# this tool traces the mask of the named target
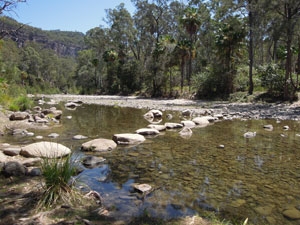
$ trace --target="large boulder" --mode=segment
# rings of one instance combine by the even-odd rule
[[[81,147],[81,150],[86,151],[90,151],[101,152],[110,151],[116,148],[117,146],[117,145],[114,141],[109,139],[99,138],[100,139],[96,139],[83,143]]]
[[[128,145],[133,144],[137,144],[142,142],[145,141],[145,137],[143,135],[137,134],[128,133],[125,133],[121,134],[117,134],[113,135],[113,141],[114,141],[118,144],[124,144]]]
[[[57,158],[65,156],[70,154],[71,152],[71,150],[67,147],[61,144],[53,142],[48,142],[42,141],[44,142],[39,142],[31,144],[28,145],[21,148],[20,155],[27,157],[33,157],[52,158]]]

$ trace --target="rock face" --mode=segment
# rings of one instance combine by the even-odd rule
[[[101,152],[110,151],[116,148],[117,146],[117,145],[113,140],[100,138],[98,139],[96,139],[83,143],[81,147],[81,150],[86,151],[90,151]]]
[[[53,142],[39,142],[31,144],[21,148],[20,155],[27,157],[34,157],[53,158],[57,158],[65,156],[70,154],[71,152],[71,150],[67,147],[61,144]]]
[[[146,140],[144,136],[139,134],[124,133],[122,134],[117,134],[113,135],[113,140],[118,144],[123,144],[127,145],[132,144],[138,144]]]

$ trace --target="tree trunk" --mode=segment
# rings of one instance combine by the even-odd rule
[[[289,81],[291,76],[292,70],[292,54],[291,50],[292,38],[292,31],[291,22],[292,24],[291,18],[292,20],[291,13],[291,9],[290,7],[286,2],[285,6],[286,24],[286,34],[287,38],[286,43],[286,52],[287,52],[285,68],[285,76],[284,93],[284,100],[287,100],[293,97],[291,95],[290,97],[290,92],[289,88],[290,86]]]
[[[251,7],[251,1],[249,1],[249,8],[250,6],[249,13],[249,48],[249,87],[248,94],[251,95],[253,94],[254,85],[253,82],[253,47],[253,15]]]

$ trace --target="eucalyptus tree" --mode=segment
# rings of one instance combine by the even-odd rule
[[[121,82],[117,85],[120,86],[120,91],[127,92],[132,89],[136,85],[131,85],[128,81],[129,79],[133,83],[138,82],[137,69],[135,61],[138,60],[138,55],[136,47],[136,37],[137,31],[134,26],[134,22],[132,16],[124,6],[123,2],[114,9],[110,9],[106,10],[107,15],[106,20],[109,27],[110,46],[107,50],[107,53],[111,53],[111,49],[115,50],[118,56],[118,60],[115,60],[113,65],[109,65],[111,70],[114,65],[116,68],[116,74],[117,72],[115,83],[116,81]],[[132,73],[129,69],[133,69]],[[108,76],[112,76],[109,73]],[[130,78],[130,74],[132,75]]]
[[[167,35],[169,33],[172,26],[170,26],[171,21],[170,19],[169,0],[155,0],[151,1],[145,0],[144,1],[138,0],[132,0],[132,1],[136,7],[136,11],[134,15],[135,26],[138,32],[137,35],[137,40],[139,47],[139,51],[143,53],[140,59],[144,66],[145,71],[149,71],[144,78],[146,83],[151,81],[152,85],[152,96],[160,95],[162,90],[161,89],[163,85],[162,78],[164,73],[161,69],[159,57],[156,53],[156,49],[159,45],[160,39],[163,35]]]
[[[80,94],[94,94],[97,89],[96,84],[95,77],[90,75],[95,73],[94,72],[94,68],[93,61],[95,58],[95,54],[93,50],[91,49],[87,49],[79,52],[77,58],[77,66],[74,78],[75,78],[76,82],[76,85],[79,90]]]
[[[92,54],[89,62],[88,63],[89,67],[94,68],[94,72],[85,75],[89,76],[93,75],[95,77],[92,78],[94,86],[93,90],[94,89],[98,91],[102,90],[104,85],[104,81],[105,63],[102,57],[105,51],[105,49],[110,47],[110,43],[109,30],[108,28],[98,27],[97,27],[88,31],[85,36],[85,43],[87,46],[92,52]],[[85,66],[87,65],[83,65],[81,66]]]
[[[289,99],[292,100],[297,89],[298,89],[299,83],[294,81],[293,76],[293,55],[292,51],[293,39],[295,32],[295,28],[300,22],[300,2],[297,0],[286,0],[280,1],[272,2],[274,8],[281,17],[284,25],[284,34],[286,50],[285,74],[285,81],[283,97],[287,100]]]

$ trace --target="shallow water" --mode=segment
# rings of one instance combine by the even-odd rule
[[[155,137],[148,137],[144,143],[136,146],[124,147],[120,146],[111,152],[100,154],[107,160],[97,168],[84,170],[77,178],[78,186],[88,184],[90,188],[100,192],[104,200],[104,205],[111,210],[115,215],[126,219],[146,211],[152,215],[164,218],[173,218],[198,213],[205,216],[208,211],[215,211],[220,217],[240,221],[248,217],[251,224],[299,224],[300,220],[290,220],[283,216],[283,211],[295,207],[300,210],[300,135],[300,122],[294,121],[256,120],[236,120],[217,122],[206,127],[193,128],[193,135],[187,140],[178,135],[179,130],[168,130]],[[48,130],[36,130],[34,134],[46,136],[53,132],[59,133],[60,137],[55,140],[73,149],[78,158],[84,155],[80,150],[81,143],[88,140],[77,141],[71,139],[74,135],[81,134],[89,137],[88,141],[95,138],[107,138],[111,139],[113,134],[132,132],[149,124],[143,117],[145,110],[94,105],[83,105],[75,110],[65,110],[60,125]],[[131,183],[148,183],[156,189],[151,194],[144,197],[132,191]],[[249,139],[244,138],[243,134],[248,131],[257,131],[256,137]],[[179,112],[172,112],[173,116],[172,122],[180,122],[182,119]],[[273,132],[262,129],[264,124],[272,124],[274,128]],[[14,142],[32,142],[33,138],[14,139]],[[161,123],[170,122],[165,115],[170,112],[165,112]],[[282,130],[285,125],[289,126],[290,130]],[[67,120],[66,116],[73,116]],[[218,148],[222,144],[225,148]]]

